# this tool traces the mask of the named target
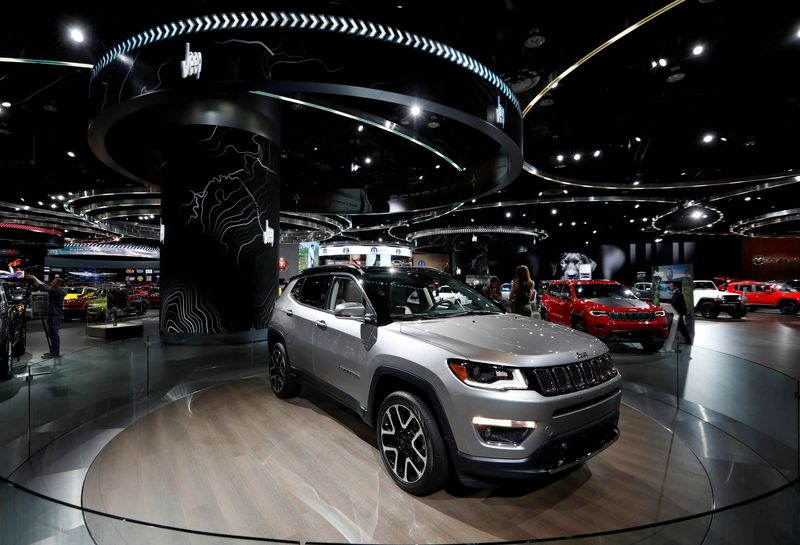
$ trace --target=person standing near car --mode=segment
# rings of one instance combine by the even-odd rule
[[[47,335],[49,340],[50,351],[42,356],[44,359],[51,358],[60,357],[60,335],[59,331],[63,315],[63,304],[66,291],[63,287],[63,280],[59,278],[54,279],[49,285],[41,281],[33,275],[28,274],[24,277],[38,288],[48,293]]]
[[[671,304],[679,316],[678,323],[678,329],[685,339],[686,344],[692,345],[692,338],[686,323],[686,317],[688,313],[688,309],[682,291],[682,283],[679,281],[673,281],[671,284],[672,291]]]
[[[516,269],[515,277],[512,283],[512,287],[510,297],[512,301],[512,312],[518,314],[530,317],[532,316],[531,299],[533,292],[533,281],[531,278],[529,270],[526,265],[519,265]]]
[[[486,289],[485,294],[487,297],[498,303],[502,305],[503,301],[502,294],[500,290],[500,279],[496,276],[492,276]]]

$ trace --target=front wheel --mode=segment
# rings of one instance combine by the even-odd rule
[[[583,318],[574,318],[572,324],[573,329],[583,332],[587,332],[587,327],[585,322]]]
[[[663,340],[657,341],[642,341],[641,344],[644,351],[649,352],[656,352],[660,350],[665,344]]]
[[[281,343],[275,343],[272,348],[270,353],[269,370],[270,385],[273,392],[278,398],[284,399],[294,397],[298,389],[298,385],[291,376],[286,351],[284,347]]]
[[[441,432],[426,403],[413,394],[401,391],[390,394],[381,405],[377,424],[377,439],[382,460],[390,476],[400,488],[416,496],[423,496],[431,494],[441,489],[447,480],[449,464]]]
[[[800,306],[796,303],[792,301],[783,301],[779,303],[779,308],[781,312],[786,315],[792,315],[797,314],[800,309]]]
[[[699,311],[704,318],[711,319],[717,318],[719,314],[719,310],[716,305],[708,301],[701,304]]]

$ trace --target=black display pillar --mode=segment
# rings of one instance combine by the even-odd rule
[[[162,338],[168,342],[245,342],[254,338],[265,337],[267,324],[278,291],[279,205],[279,148],[265,130],[258,134],[230,126],[187,124],[169,126],[162,134],[162,182],[161,307],[160,329]]]

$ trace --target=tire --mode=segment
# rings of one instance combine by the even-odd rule
[[[548,314],[546,308],[542,307],[541,306],[540,312],[540,316],[543,321],[549,321],[548,318]]]
[[[744,308],[740,309],[742,310],[736,310],[728,312],[731,318],[738,319],[742,318],[747,314],[747,310]]]
[[[273,392],[278,398],[283,399],[294,397],[297,393],[298,389],[298,385],[291,376],[287,354],[283,344],[279,343],[275,343],[270,351],[269,370],[270,385]]]
[[[12,374],[13,361],[12,356],[12,349],[10,337],[7,335],[0,346],[0,378],[9,378]]]
[[[719,314],[719,309],[712,302],[706,301],[701,304],[699,308],[700,313],[704,318],[711,319],[717,318]]]
[[[664,344],[663,339],[658,341],[641,341],[641,345],[645,352],[656,352],[663,348]]]
[[[409,493],[418,496],[425,496],[438,491],[444,486],[448,478],[448,468],[449,464],[444,442],[438,426],[425,402],[411,393],[401,391],[390,394],[382,403],[378,414],[377,429],[377,441],[383,463],[388,473],[399,487]]]
[[[585,322],[583,318],[577,317],[572,319],[572,328],[579,331],[583,332],[587,332],[587,327]]]
[[[12,355],[18,358],[25,353],[26,349],[26,326],[24,320],[21,324],[21,331],[20,338],[18,342],[12,346]]]
[[[780,301],[779,304],[779,308],[782,314],[789,315],[793,315],[797,314],[800,309],[800,306],[796,303],[792,301]]]

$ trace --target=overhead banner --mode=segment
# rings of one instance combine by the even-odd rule
[[[411,258],[412,254],[411,248],[406,246],[398,246],[378,245],[374,246],[356,245],[338,245],[336,246],[327,245],[320,246],[319,253],[320,257],[331,256],[364,255],[374,254],[398,256]]]

